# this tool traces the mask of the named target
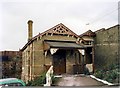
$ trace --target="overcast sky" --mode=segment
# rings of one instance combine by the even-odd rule
[[[0,51],[7,50],[18,50],[22,48],[27,42],[27,32],[28,27],[27,22],[29,20],[33,20],[33,36],[37,35],[39,33],[43,32],[60,23],[62,23],[69,28],[74,32],[79,35],[85,32],[90,29],[90,30],[95,31],[102,28],[108,28],[118,24],[118,1],[120,0],[1,0],[0,3]],[[89,22],[89,25],[85,25],[88,24]]]

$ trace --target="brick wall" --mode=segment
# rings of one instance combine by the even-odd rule
[[[23,67],[22,76],[22,80],[23,80],[27,83],[28,80],[31,80],[35,78],[33,77],[39,76],[46,71],[45,65],[49,65],[48,66],[52,64],[52,56],[49,56],[45,57],[44,52],[44,48],[43,41],[46,40],[65,40],[72,41],[74,40],[75,42],[76,38],[71,36],[69,38],[68,36],[54,35],[50,36],[52,35],[46,35],[41,38],[38,38],[35,40],[29,45],[27,47],[22,53],[22,63],[23,61],[22,69]],[[68,63],[69,65],[72,63]],[[70,67],[69,68],[70,70]]]
[[[118,47],[120,47],[119,42],[118,42],[120,38],[118,37],[120,36],[119,32],[118,25],[112,27],[111,28],[105,29],[103,29],[96,31],[95,44],[95,68],[97,69],[105,67],[105,68],[109,66],[111,64],[118,64],[119,57],[118,55],[120,54],[118,54],[120,50]]]
[[[6,78],[10,77],[8,78],[12,77],[21,78],[21,74],[22,68],[21,70],[22,66],[22,56],[21,58],[22,54],[22,53],[18,51],[1,51],[0,53],[1,65],[2,69],[1,74],[2,74],[1,78]]]

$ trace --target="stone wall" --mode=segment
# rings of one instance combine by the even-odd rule
[[[101,68],[105,68],[112,64],[118,64],[119,56],[119,50],[120,52],[119,46],[120,48],[119,42],[118,42],[120,38],[118,37],[120,36],[119,31],[118,25],[114,26],[110,28],[106,29],[101,29],[95,32],[96,33],[95,42],[95,68],[97,69]]]

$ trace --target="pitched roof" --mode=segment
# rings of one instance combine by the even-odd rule
[[[20,50],[22,51],[23,50],[36,39],[39,37],[41,37],[47,34],[52,34],[50,35],[54,34],[61,35],[66,35],[73,36],[77,38],[79,37],[77,34],[72,31],[67,27],[63,24],[61,23],[49,29],[44,32],[40,33],[28,41],[26,45]]]
[[[94,37],[95,35],[95,33],[90,30],[89,30],[84,33],[78,36],[82,37],[85,36]]]
[[[40,35],[44,35],[44,34],[51,33],[51,34],[63,34],[64,36],[66,33],[67,35],[72,35],[76,37],[80,37],[72,31],[67,27],[64,24],[61,23],[49,29],[48,30],[40,34]],[[39,35],[38,36],[39,36]]]

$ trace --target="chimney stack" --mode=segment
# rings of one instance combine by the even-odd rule
[[[28,22],[28,42],[31,38],[32,40],[32,34],[33,36],[32,30],[33,32],[32,26],[33,22],[34,21],[30,20]]]

